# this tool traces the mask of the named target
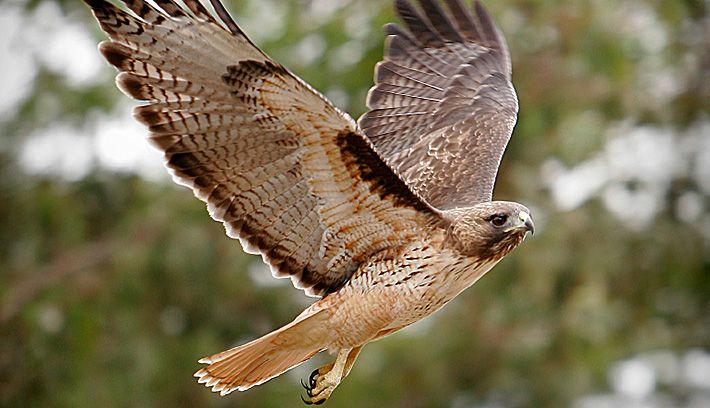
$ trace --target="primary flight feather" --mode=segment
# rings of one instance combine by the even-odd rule
[[[184,7],[171,0],[124,0],[129,13],[104,0],[85,0],[110,39],[98,47],[108,62],[118,68],[117,85],[126,94],[146,103],[135,108],[134,117],[149,128],[149,141],[164,153],[166,165],[176,182],[190,187],[215,219],[224,223],[228,236],[239,239],[246,251],[260,254],[276,277],[288,277],[309,295],[320,297],[292,322],[256,340],[200,360],[206,366],[195,373],[200,382],[223,394],[261,384],[326,349],[338,353],[335,362],[314,371],[306,386],[309,403],[323,403],[350,370],[361,348],[368,342],[386,336],[433,313],[482,276],[534,230],[529,210],[518,203],[490,201],[499,164],[515,123],[518,109],[507,45],[498,27],[478,1],[471,10],[459,0],[445,0],[446,7],[434,0],[419,0],[419,8],[404,0],[395,0],[395,9],[405,27],[388,24],[385,57],[375,68],[375,85],[368,94],[368,111],[356,122],[309,85],[263,53],[246,37],[218,0],[211,0],[217,19],[198,0],[184,0]]]

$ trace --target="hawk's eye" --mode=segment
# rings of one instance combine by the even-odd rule
[[[493,225],[497,227],[501,227],[505,224],[507,220],[507,216],[505,215],[495,215],[491,217],[490,221]]]

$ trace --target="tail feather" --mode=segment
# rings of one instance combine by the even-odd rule
[[[324,329],[325,317],[322,310],[313,314],[299,316],[296,320],[281,328],[250,342],[199,360],[200,363],[209,365],[197,371],[194,375],[199,378],[198,382],[204,384],[215,392],[225,395],[236,390],[243,391],[267,381],[298,365],[324,349],[323,342],[315,340],[323,337],[316,334]]]

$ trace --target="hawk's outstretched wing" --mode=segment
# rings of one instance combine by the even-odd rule
[[[511,80],[511,63],[506,43],[499,29],[480,3],[476,1],[473,16],[459,0],[446,0],[454,18],[453,22],[436,0],[419,0],[424,16],[405,0],[396,0],[396,10],[409,31],[393,24],[386,25],[387,39],[385,59],[376,66],[375,84],[368,96],[368,107],[372,108],[358,120],[360,127],[374,144],[378,152],[412,190],[437,209],[444,210],[491,200],[493,187],[501,158],[516,121],[518,102]]]
[[[447,0],[453,19],[433,0],[419,0],[424,16],[405,0],[396,0],[396,9],[410,31],[389,24],[386,58],[376,68],[376,85],[369,94],[368,103],[373,110],[362,116],[358,125],[311,87],[260,51],[239,29],[218,0],[211,0],[220,21],[211,15],[198,0],[184,0],[185,9],[172,0],[123,0],[132,13],[125,12],[104,0],[86,0],[111,40],[100,45],[101,53],[121,71],[116,82],[126,94],[147,103],[135,109],[135,117],[150,128],[150,141],[165,153],[166,164],[177,182],[191,187],[197,197],[206,202],[211,216],[225,224],[229,236],[239,238],[247,251],[260,253],[277,276],[290,276],[297,287],[305,288],[309,294],[322,295],[340,287],[364,259],[385,248],[400,245],[422,235],[425,224],[438,221],[439,211],[490,200],[498,165],[515,122],[517,101],[510,79],[510,61],[503,36],[479,3],[472,16],[459,0]]]
[[[171,0],[123,0],[133,14],[123,11],[104,0],[86,0],[111,40],[100,44],[100,50],[107,60],[121,71],[117,78],[119,88],[133,98],[148,102],[134,110],[134,116],[149,128],[151,142],[165,153],[166,164],[176,181],[192,188],[196,196],[206,202],[211,216],[225,224],[228,235],[240,239],[246,250],[260,253],[276,275],[290,276],[297,287],[305,288],[309,294],[320,295],[333,291],[343,284],[362,261],[383,248],[406,243],[420,234],[423,225],[436,220],[434,213],[408,189],[374,152],[367,139],[361,136],[354,121],[302,81],[256,48],[239,29],[217,0],[213,4],[222,22],[218,22],[197,0],[185,0],[188,11]]]

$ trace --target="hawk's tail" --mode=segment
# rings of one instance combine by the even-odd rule
[[[292,322],[274,331],[248,343],[199,360],[200,363],[210,364],[193,374],[199,378],[199,383],[204,383],[215,392],[225,395],[235,390],[243,391],[267,381],[300,364],[325,348],[322,342],[317,340],[323,338],[318,332],[325,329],[325,312],[321,310],[314,313],[303,313]]]

